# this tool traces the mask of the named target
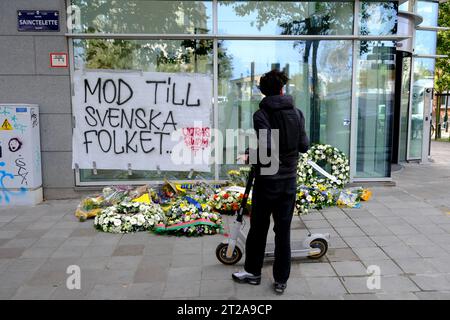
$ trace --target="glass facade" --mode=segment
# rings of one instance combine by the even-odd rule
[[[422,160],[422,150],[424,147],[424,136],[429,134],[424,132],[424,111],[425,113],[424,103],[425,89],[434,87],[434,74],[435,60],[433,57],[436,53],[437,32],[433,30],[416,30],[414,41],[414,55],[412,65],[413,70],[412,77],[412,98],[409,111],[409,126],[408,149],[407,160]],[[419,25],[422,27],[436,27],[438,15],[438,3],[431,1],[415,1],[414,12],[422,17],[424,21]]]
[[[78,33],[110,33],[119,34],[126,33],[131,34],[138,33],[173,34],[204,34],[212,31],[212,1],[161,1],[139,0],[118,0],[114,1],[94,0],[72,0],[71,3],[79,8],[81,15],[81,27],[72,31]]]
[[[74,70],[92,69],[135,70],[158,72],[174,72],[211,74],[213,69],[212,56],[213,44],[211,40],[139,40],[117,40],[91,39],[89,40],[74,40],[73,44],[74,50]],[[127,180],[139,181],[156,180],[163,180],[164,178],[185,180],[189,179],[189,172],[173,172],[167,171],[163,172],[135,170],[129,176],[127,171],[113,170],[97,170],[96,174],[91,170],[80,170],[80,180],[92,182],[112,180],[116,181]],[[214,166],[211,173],[202,173],[201,178],[211,179],[215,178]]]
[[[438,14],[438,10],[439,4],[438,2],[428,1],[417,1],[416,4],[415,12],[423,18],[423,22],[419,25],[424,26],[437,26]]]
[[[413,65],[413,76],[412,98],[410,112],[410,124],[409,145],[408,160],[412,160],[421,159],[422,154],[424,107],[424,94],[426,89],[434,87],[434,68],[435,60],[428,58],[415,58]]]
[[[436,53],[436,47],[437,35],[435,31],[419,30],[417,30],[416,33],[415,43],[416,43],[414,52],[417,54],[422,55],[435,55]]]
[[[411,63],[412,57],[410,56],[403,57],[402,66],[401,92],[400,103],[400,113],[399,152],[398,160],[402,162],[406,161],[407,157],[407,146],[408,132],[409,120],[408,113],[410,97],[411,70]]]
[[[294,97],[295,104],[304,114],[306,122],[306,128],[312,143],[326,143],[335,146],[349,155],[351,95],[352,41],[281,41],[237,40],[235,41],[224,41],[223,46],[231,60],[230,66],[219,67],[219,126],[220,130],[231,129],[249,129],[253,127],[252,115],[258,108],[259,102],[263,97],[257,87],[262,74],[275,67],[286,71],[290,79],[285,91]],[[244,151],[246,146],[241,146],[238,151]]]
[[[382,177],[386,177],[390,176],[392,144],[391,134],[394,103],[395,79],[395,42],[369,41],[371,42],[361,42],[360,47],[359,64],[357,72],[357,101],[358,107],[356,177],[367,178]]]
[[[135,0],[130,1],[72,0],[81,10],[81,26],[72,32],[81,35],[73,39],[74,70],[94,69],[141,70],[146,71],[202,73],[211,74],[215,80],[215,125],[220,129],[252,129],[252,115],[257,109],[262,96],[257,87],[261,75],[275,67],[286,71],[290,80],[284,91],[294,97],[295,105],[304,112],[308,134],[312,143],[328,143],[340,149],[350,157],[355,157],[355,178],[382,178],[390,176],[390,150],[394,63],[393,52],[395,48],[393,41],[367,41],[338,38],[351,35],[390,36],[396,34],[398,5],[396,1],[386,2],[360,1],[357,9],[354,1],[154,1]],[[79,182],[126,181],[160,181],[164,178],[189,179],[189,172],[133,171],[133,175],[117,170],[100,170],[94,175],[92,170],[80,170]],[[160,35],[155,41],[111,36],[107,39],[89,39],[82,36],[91,34]],[[212,172],[201,177],[209,179],[223,179],[230,166],[220,165]],[[356,151],[350,147],[352,126],[356,126]],[[246,146],[238,144],[232,151],[236,154],[244,150]],[[354,30],[355,11],[359,11],[358,30]],[[353,111],[357,113],[357,123],[351,123]],[[300,39],[286,40],[282,36],[298,36]],[[321,36],[332,36],[337,39],[320,39]],[[270,36],[274,39],[257,39],[261,36]],[[187,35],[206,35],[202,39]],[[300,36],[312,36],[304,40]]]
[[[260,34],[283,35],[348,35],[353,33],[353,2],[301,1],[219,1],[218,6],[218,30],[219,34],[238,34],[251,35]]]
[[[360,34],[365,35],[391,35],[396,33],[397,27],[397,22],[398,2],[383,2],[361,1],[360,4]]]

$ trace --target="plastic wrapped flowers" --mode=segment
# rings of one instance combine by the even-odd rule
[[[362,201],[368,201],[371,197],[372,193],[370,190],[360,187],[353,187],[355,188],[350,188],[342,190],[338,195],[336,202],[337,206],[341,207],[356,208],[360,208],[361,204],[359,203]]]
[[[77,207],[74,215],[81,221],[85,221],[86,219],[93,218],[102,212],[102,210],[110,206],[116,205],[122,202],[128,202],[135,198],[136,198],[153,191],[148,186],[144,185],[136,188],[129,186],[110,186],[103,188],[102,192],[101,194],[84,198]]]
[[[237,169],[229,170],[227,173],[230,181],[232,185],[240,186],[245,187],[249,175],[250,169],[250,167],[246,166],[244,166]]]
[[[222,220],[220,214],[212,212],[210,206],[206,204],[201,204],[195,200],[189,197],[181,197],[174,203],[166,214],[166,223],[159,223],[156,227],[155,232],[184,236],[194,236],[209,235],[219,233],[222,231]]]
[[[164,221],[164,214],[160,206],[156,204],[144,204],[136,202],[121,202],[121,203],[108,207],[95,217],[94,222],[95,228],[104,232],[117,233],[126,233],[142,231],[149,231],[154,229],[156,225]]]

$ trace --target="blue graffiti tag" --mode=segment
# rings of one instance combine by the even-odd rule
[[[0,112],[1,115],[5,115],[6,116],[11,114],[9,110],[12,108],[7,107],[3,107],[3,110],[1,111]]]
[[[23,187],[20,188],[19,191],[13,191],[6,189],[4,182],[4,179],[7,177],[11,179],[12,180],[14,179],[14,175],[3,170],[0,170],[0,189],[1,193],[0,198],[0,204],[4,198],[6,203],[10,203],[10,196],[19,196],[25,194],[27,190]],[[5,166],[5,162],[0,162],[0,167],[4,167]]]
[[[21,133],[24,133],[25,129],[26,131],[27,126],[22,124],[20,124],[16,122],[14,122],[13,125],[14,129],[21,131]]]
[[[13,125],[14,129],[21,131],[21,133],[24,133],[25,129],[26,131],[27,126],[23,124],[19,123],[17,118],[15,114],[11,119],[13,121]]]

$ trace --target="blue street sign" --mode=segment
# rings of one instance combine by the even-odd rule
[[[18,31],[25,31],[29,32],[40,31],[59,31],[59,11],[53,10],[17,10],[18,20]]]

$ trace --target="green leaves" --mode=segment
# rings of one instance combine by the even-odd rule
[[[437,92],[442,92],[450,90],[450,58],[448,57],[446,58],[440,58],[436,60],[435,71],[435,88]],[[450,31],[439,31],[437,38],[437,55],[450,55]],[[439,9],[438,24],[441,27],[450,27],[450,3],[446,2],[439,5]]]

